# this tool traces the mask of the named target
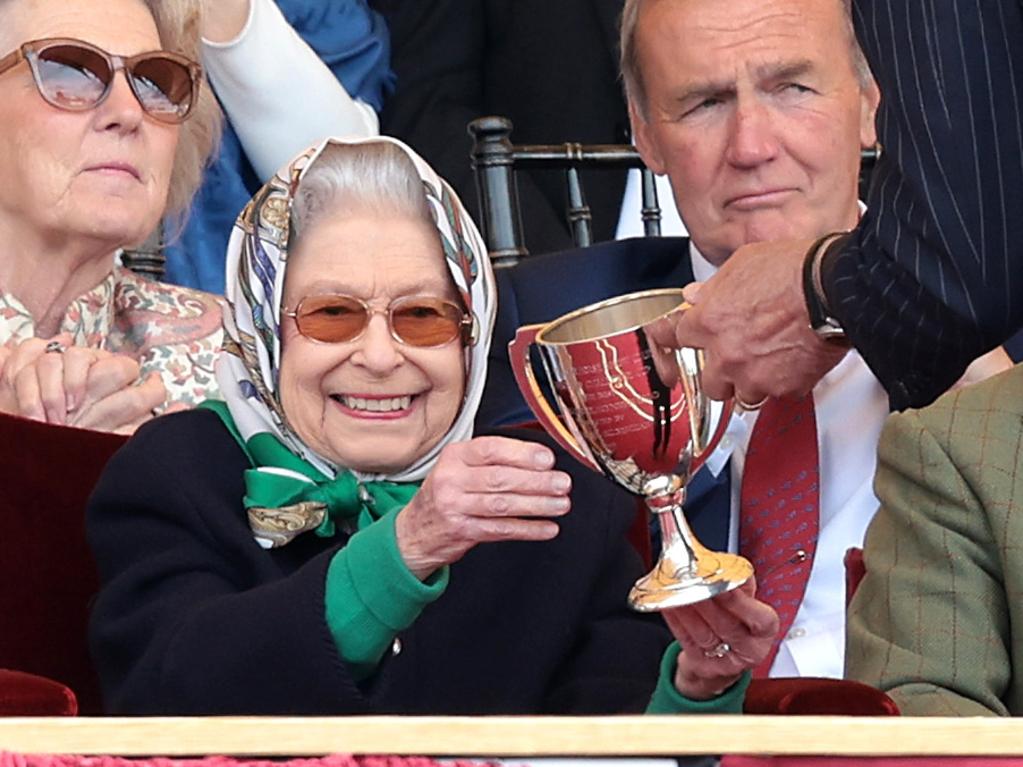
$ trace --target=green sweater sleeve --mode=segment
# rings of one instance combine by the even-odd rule
[[[746,691],[751,679],[751,673],[747,670],[734,684],[718,697],[703,701],[692,700],[680,695],[674,684],[674,676],[678,656],[682,650],[677,642],[673,642],[666,650],[661,663],[657,685],[646,710],[647,714],[741,714]]]
[[[448,580],[448,568],[444,566],[423,583],[409,571],[397,547],[394,524],[399,508],[356,532],[344,547],[335,554],[328,568],[325,591],[325,610],[327,624],[342,658],[350,665],[354,678],[359,681],[371,675],[397,634],[412,624],[426,606],[437,599],[445,590]]]

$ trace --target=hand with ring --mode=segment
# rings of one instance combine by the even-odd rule
[[[695,604],[667,610],[661,613],[683,650],[678,657],[674,684],[682,695],[692,700],[708,700],[720,695],[737,682],[743,673],[761,663],[769,654],[779,628],[778,616],[771,606],[755,598],[755,578],[734,590]]]
[[[55,424],[122,433],[131,433],[143,422],[152,417],[152,410],[165,402],[166,394],[162,381],[155,375],[139,382],[139,363],[131,358],[103,350],[73,345],[70,335],[63,333],[48,339],[34,338],[6,345],[0,358],[0,411]]]

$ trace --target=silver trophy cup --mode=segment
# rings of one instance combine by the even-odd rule
[[[544,325],[523,326],[508,347],[515,378],[529,406],[545,429],[577,459],[643,498],[660,523],[663,550],[653,570],[634,584],[628,601],[635,610],[647,612],[698,602],[742,585],[754,571],[749,561],[737,555],[709,551],[695,539],[682,513],[686,485],[720,440],[732,412],[732,402],[713,402],[701,390],[702,351],[690,348],[664,349],[650,341],[650,328],[686,306],[680,289],[662,289],[629,294],[580,309]],[[538,349],[557,407],[556,412],[536,380],[529,354],[530,347]]]

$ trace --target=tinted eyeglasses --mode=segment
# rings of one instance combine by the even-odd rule
[[[283,314],[294,318],[299,332],[306,337],[319,342],[336,343],[355,341],[362,335],[374,313],[387,316],[391,336],[398,342],[414,347],[427,348],[441,347],[460,337],[465,342],[471,341],[472,320],[461,307],[453,301],[423,296],[409,296],[396,299],[385,309],[374,309],[362,300],[351,295],[312,295],[302,299],[293,311],[283,310]]]
[[[71,111],[83,111],[99,106],[110,93],[115,73],[123,69],[131,90],[145,112],[160,122],[175,124],[184,121],[192,111],[197,101],[201,79],[201,67],[182,55],[165,51],[147,52],[128,57],[114,55],[86,42],[69,38],[53,38],[27,42],[0,60],[0,75],[24,60],[28,62],[38,91],[44,100],[55,107]]]

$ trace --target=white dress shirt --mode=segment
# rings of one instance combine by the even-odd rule
[[[641,188],[641,170],[631,168],[628,173],[615,238],[620,239],[635,237],[641,237],[645,235],[641,212],[642,207]],[[655,175],[658,203],[661,210],[661,236],[685,236],[687,231],[676,207],[670,181],[666,175]]]
[[[845,577],[843,558],[847,548],[862,546],[865,530],[879,505],[872,488],[880,430],[889,412],[887,395],[858,353],[853,350],[813,388],[820,464],[819,529],[816,552],[803,600],[769,673],[773,677],[811,676],[841,678],[844,673]],[[731,458],[731,513],[729,551],[737,551],[739,507],[742,473],[750,435],[757,413],[735,414],[720,444],[705,464],[716,476]],[[691,244],[690,253],[695,280],[706,281],[717,270]]]

